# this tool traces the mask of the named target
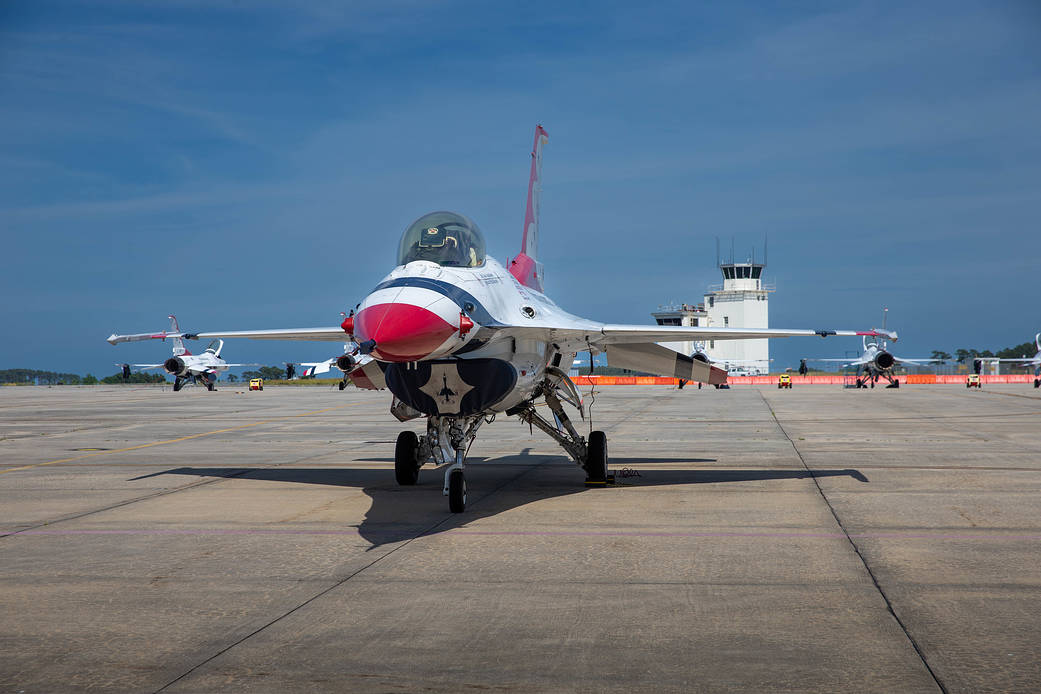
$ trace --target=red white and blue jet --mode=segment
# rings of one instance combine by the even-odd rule
[[[538,254],[542,151],[548,137],[541,125],[535,131],[521,251],[504,265],[487,255],[485,239],[475,222],[463,215],[446,211],[427,213],[408,226],[401,237],[395,267],[338,327],[212,332],[181,335],[198,339],[228,338],[343,341],[345,334],[359,345],[359,352],[372,358],[350,372],[352,383],[363,388],[388,388],[394,395],[391,412],[402,421],[425,417],[426,432],[402,431],[396,440],[395,475],[401,485],[417,484],[420,468],[427,464],[444,466],[444,491],[452,512],[463,512],[466,502],[464,458],[480,427],[500,415],[514,416],[548,434],[585,472],[588,485],[608,483],[607,437],[602,430],[581,435],[565,412],[565,402],[584,416],[582,399],[567,373],[579,352],[605,353],[609,365],[711,384],[725,384],[727,371],[655,343],[672,341],[844,335],[898,336],[886,331],[820,330],[628,325],[597,322],[569,314],[545,294],[543,269]],[[553,418],[544,417],[535,406],[544,401]]]

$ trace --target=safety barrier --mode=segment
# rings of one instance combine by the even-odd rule
[[[666,385],[675,386],[679,384],[679,379],[662,377],[610,376],[593,376],[573,376],[572,381],[577,385]],[[902,384],[912,385],[935,384],[965,384],[967,375],[908,374],[898,377]],[[791,377],[793,385],[844,385],[847,377],[839,373],[828,375],[811,375],[803,376],[795,375]],[[1034,376],[1029,374],[1011,374],[1007,375],[980,375],[982,384],[1033,383]],[[730,385],[777,385],[778,376],[730,376],[726,382]],[[884,380],[880,380],[880,384],[888,384]]]

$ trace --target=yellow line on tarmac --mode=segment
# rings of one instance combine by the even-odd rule
[[[351,403],[293,415],[262,420],[247,424],[201,433],[186,436],[173,439],[149,443],[118,449],[102,451],[66,458],[28,465],[0,470],[0,474],[63,463],[71,462],[97,456],[132,451],[150,447],[170,444],[217,434],[239,430],[273,422],[312,415],[353,406],[359,403]]]

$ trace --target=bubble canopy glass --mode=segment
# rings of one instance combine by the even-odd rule
[[[424,260],[451,267],[478,267],[484,265],[486,252],[484,238],[478,227],[467,217],[452,212],[440,211],[424,215],[411,224],[404,233],[399,246],[398,265],[404,265],[415,260]]]

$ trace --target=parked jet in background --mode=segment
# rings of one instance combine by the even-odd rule
[[[856,388],[875,387],[880,377],[886,379],[889,383],[888,388],[899,388],[899,379],[894,377],[893,371],[894,367],[900,364],[910,364],[918,366],[927,366],[939,362],[933,358],[924,358],[916,359],[898,358],[888,351],[886,340],[869,342],[866,335],[862,339],[863,353],[857,359],[841,358],[833,358],[819,359],[809,358],[801,360],[800,373],[806,361],[841,363],[841,368],[856,367]]]
[[[344,346],[344,354],[321,362],[301,362],[299,366],[306,367],[302,373],[301,377],[312,377],[328,373],[334,368],[342,372],[342,380],[338,385],[340,390],[344,389],[350,382],[352,372],[358,371],[358,377],[364,376],[364,368],[374,360],[370,355],[360,353],[359,345],[353,342],[347,342]],[[383,376],[377,365],[376,369]],[[377,380],[383,380],[379,376]]]
[[[1041,333],[1035,334],[1035,344],[1038,351],[1033,357],[1013,358],[978,357],[974,359],[974,370],[978,375],[981,371],[983,363],[1008,363],[1021,364],[1029,367],[1033,367],[1034,373],[1034,387],[1037,388],[1041,387]]]
[[[395,397],[391,411],[401,420],[425,417],[425,432],[401,431],[395,447],[395,474],[399,485],[416,484],[421,466],[428,463],[445,465],[443,490],[452,512],[464,511],[466,499],[464,459],[480,427],[501,414],[514,415],[552,437],[585,472],[588,484],[599,485],[607,483],[607,437],[602,430],[580,435],[562,407],[566,401],[584,417],[583,401],[567,373],[578,351],[605,352],[609,365],[714,384],[725,383],[726,371],[654,343],[667,341],[742,339],[799,336],[864,335],[897,337],[888,332],[605,324],[568,314],[543,292],[543,268],[538,259],[538,219],[542,149],[548,137],[540,125],[535,132],[521,251],[504,266],[486,254],[485,238],[475,223],[463,215],[444,211],[425,214],[407,227],[399,243],[396,266],[360,303],[357,314],[332,327],[197,333],[181,337],[342,341],[345,333],[359,344],[359,351],[374,361],[351,372],[352,382],[362,387],[379,386],[369,378],[369,386],[354,375],[367,369],[380,375]],[[554,418],[548,419],[535,408],[543,400]]]
[[[128,375],[129,370],[143,371],[162,368],[175,377],[173,391],[179,391],[186,382],[201,382],[211,391],[215,390],[215,384],[219,373],[233,367],[261,366],[257,364],[238,364],[228,363],[220,356],[224,342],[219,339],[213,340],[201,354],[195,356],[185,348],[176,317],[170,314],[171,327],[169,332],[132,334],[134,335],[111,335],[107,340],[114,345],[121,342],[171,338],[173,344],[172,356],[163,363],[155,364],[116,364],[124,369],[124,376]]]

